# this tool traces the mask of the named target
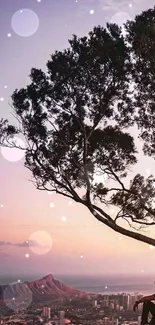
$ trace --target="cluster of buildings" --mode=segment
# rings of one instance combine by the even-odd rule
[[[137,321],[125,321],[120,323],[118,320],[118,319],[111,320],[107,317],[105,317],[104,316],[103,321],[97,323],[104,325],[119,325],[117,324],[126,325],[141,325],[141,316],[138,316],[138,317]]]
[[[43,308],[41,317],[43,317],[39,320],[45,324],[43,325],[66,325],[68,324],[73,325],[70,320],[65,318],[65,311],[60,311],[58,314],[58,316],[53,316],[55,317],[51,318],[51,308],[47,306],[44,306]],[[104,313],[103,312],[103,316],[101,312],[100,311],[100,315],[102,315],[103,317],[99,318],[101,319],[96,322],[96,325],[141,325],[141,316],[138,316],[136,321],[122,321],[119,319],[112,316],[110,317],[104,317]],[[127,300],[127,306],[130,310],[130,299],[127,294],[126,296],[124,297],[128,297],[128,301],[127,298],[125,300],[125,304]],[[93,302],[93,306],[96,307],[97,307],[97,302],[95,299]],[[87,324],[91,324],[92,323],[88,321]],[[106,300],[108,299],[104,300],[104,303],[108,301]],[[83,323],[83,322],[79,324],[80,325],[84,324]],[[108,298],[109,300],[109,296],[107,296]],[[133,304],[132,307],[133,309]]]
[[[101,300],[94,299],[92,302],[93,307],[96,308],[102,308],[107,307],[113,310],[118,311],[122,311],[133,310],[133,308],[135,301],[140,300],[143,296],[144,295],[136,294],[132,295],[128,294],[119,294],[117,295],[104,295]],[[141,304],[138,306],[141,311],[142,308],[142,304]]]
[[[63,302],[60,310],[60,303],[58,302],[55,304],[49,301],[47,305],[42,304],[34,305],[28,310],[19,313],[15,313],[9,316],[0,317],[0,325],[68,325],[141,325],[141,315],[143,304],[139,304],[137,314],[133,310],[133,306],[136,300],[140,300],[143,296],[139,294],[127,294],[123,293],[115,295],[114,294],[108,295],[98,295],[88,296],[87,298],[82,300],[78,299],[69,299],[65,302]]]
[[[71,321],[69,319],[65,318],[65,311],[60,311],[58,312],[58,316],[53,316],[52,318],[51,312],[51,308],[47,306],[44,306],[42,310],[41,319],[40,317],[40,322],[49,325],[65,325],[69,324],[71,325]]]

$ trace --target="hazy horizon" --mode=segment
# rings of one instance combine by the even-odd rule
[[[133,276],[134,277],[124,275],[112,276],[106,275],[108,276],[95,276],[89,275],[85,276],[79,275],[54,275],[54,279],[62,282],[66,285],[74,289],[87,292],[87,293],[107,295],[108,294],[135,294],[139,293],[145,296],[155,293],[154,277],[144,277],[140,279],[138,275],[137,277]],[[9,285],[18,284],[20,279],[20,283],[24,283],[26,281],[30,282],[42,279],[43,276],[39,275],[33,276],[28,275],[22,276],[18,275],[15,277],[0,277],[0,285]]]
[[[9,278],[15,280],[13,281],[20,279],[21,281],[25,280],[29,280],[31,279],[33,281],[41,279],[46,276],[50,274],[56,279],[76,279],[83,282],[80,283],[82,283],[86,280],[91,283],[91,281],[96,282],[96,284],[102,280],[106,280],[105,281],[109,280],[112,284],[116,283],[123,284],[121,283],[127,284],[127,282],[130,284],[134,284],[134,283],[138,284],[145,283],[154,284],[155,279],[155,275],[151,274],[147,274],[139,276],[139,274],[132,274],[134,275],[128,274],[121,274],[121,273],[113,275],[114,274],[66,274],[60,273],[54,274],[52,272],[45,274],[41,273],[31,274],[22,274],[18,273],[15,275],[8,274],[2,275],[0,275],[0,284],[2,279],[6,279]]]

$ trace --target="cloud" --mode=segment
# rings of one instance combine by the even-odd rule
[[[40,245],[35,241],[31,240],[27,241],[29,240],[25,241],[21,243],[13,243],[6,241],[0,241],[0,246],[9,246],[24,247],[30,247],[28,246],[35,247],[40,247]]]
[[[144,10],[148,10],[148,4],[146,0],[136,0],[133,2],[132,0],[131,2],[127,0],[98,0],[98,3],[102,12],[104,13],[104,20],[106,20],[106,22],[108,17],[108,21],[110,20],[112,16],[113,15],[121,12],[125,12],[131,16],[131,19],[134,19],[135,15],[140,14]],[[149,8],[154,7],[154,0],[150,0],[149,3]],[[132,4],[131,5],[131,6],[128,5]]]
[[[0,246],[10,245],[12,244],[6,241],[0,241]]]
[[[110,11],[114,10],[116,12],[120,12],[118,11],[122,10],[122,8],[126,8],[127,11],[128,7],[128,3],[127,1],[113,0],[99,0],[99,4],[100,4],[103,11],[108,11],[106,10]]]
[[[21,243],[15,244],[16,246],[23,247],[30,247],[28,246],[35,247],[40,247],[39,243],[37,241],[31,240],[27,240],[29,241],[25,241]]]
[[[0,258],[5,258],[9,257],[9,254],[6,253],[2,251],[0,251]]]

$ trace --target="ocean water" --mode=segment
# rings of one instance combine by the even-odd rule
[[[93,286],[95,287],[87,286],[75,286],[76,289],[91,293],[104,294],[111,294],[116,293],[114,294],[121,293],[131,293],[129,294],[135,293],[139,293],[143,294],[148,295],[155,293],[155,288],[151,285],[136,284],[134,285],[114,285],[108,284],[104,286]]]
[[[73,288],[90,293],[105,294],[130,293],[128,294],[136,293],[140,293],[144,295],[149,295],[155,293],[155,286],[154,282],[155,278],[153,275],[149,276],[139,274],[135,276],[120,275],[114,276],[87,276],[59,275],[53,275],[54,278],[63,282],[67,285]],[[28,281],[33,281],[41,278],[46,275],[24,275],[24,277],[20,275],[12,276],[0,276],[0,285],[7,284],[12,284],[17,282],[19,278],[21,282]]]
[[[155,286],[154,281],[155,277],[153,276],[121,276],[123,277],[118,276],[114,276],[92,277],[78,277],[72,276],[68,277],[66,276],[62,276],[60,280],[64,282],[68,285],[76,289],[81,290],[87,292],[101,294],[110,294],[115,293],[113,294],[122,293],[140,293],[144,295],[149,295],[155,293]]]

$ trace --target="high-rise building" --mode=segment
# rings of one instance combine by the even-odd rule
[[[116,309],[117,311],[120,310],[120,305],[118,304],[116,304]]]
[[[108,307],[109,305],[109,295],[104,295],[103,304],[104,306]]]
[[[59,311],[59,318],[63,318],[64,320],[65,316],[65,311]]]
[[[103,320],[103,325],[108,325],[109,320],[108,317],[104,317]]]
[[[42,316],[45,317],[47,316],[47,306],[43,306],[42,312]]]
[[[128,306],[128,295],[125,295],[125,293],[122,297],[122,301],[121,305],[123,305],[123,309],[126,310],[127,310]]]
[[[48,319],[52,318],[51,317],[51,308],[47,306],[44,306],[42,310],[42,316]]]
[[[64,323],[65,315],[65,311],[60,311],[59,314],[59,319],[60,325],[63,325]]]
[[[110,304],[110,308],[114,310],[114,303],[111,302]]]
[[[141,325],[141,316],[138,316],[138,325]]]
[[[52,308],[48,307],[48,319],[52,318],[51,317],[51,309]]]
[[[97,307],[97,300],[93,300],[93,302],[92,302],[94,307]]]
[[[118,319],[114,319],[114,325],[118,325]]]
[[[136,296],[136,300],[138,301],[144,296],[139,294],[137,295]],[[143,306],[143,304],[139,304],[138,307],[138,309],[141,313]]]
[[[135,302],[136,300],[136,296],[134,295],[128,295],[128,308],[126,309],[131,310],[132,310]]]
[[[109,307],[109,299],[104,299],[102,303],[102,306]]]

